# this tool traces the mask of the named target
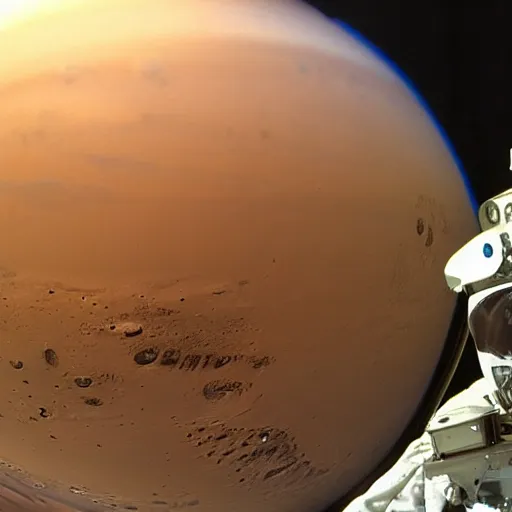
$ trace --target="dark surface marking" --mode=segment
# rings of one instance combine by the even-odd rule
[[[431,225],[425,223],[424,219],[418,217],[416,229],[418,235],[423,235],[427,230],[427,234],[425,240],[425,247],[431,247],[434,241],[434,233],[433,229]]]
[[[175,309],[162,307],[157,307],[155,310],[156,315],[161,316],[170,316],[181,313],[180,312],[180,311]]]
[[[49,348],[44,351],[43,356],[47,364],[53,367],[57,367],[59,363],[59,359],[56,353],[53,349]]]
[[[146,365],[151,364],[157,360],[159,353],[159,349],[156,347],[148,347],[136,353],[133,358],[136,364],[141,365]]]
[[[203,395],[206,400],[212,401],[216,401],[233,395],[240,396],[252,386],[252,384],[243,382],[223,379],[224,380],[217,380],[207,383],[203,388]]]
[[[213,354],[209,354],[205,356],[202,365],[202,369],[204,369],[208,367],[211,361],[212,357],[214,357]]]
[[[250,357],[249,360],[250,363],[253,369],[260,369],[268,366],[272,363],[272,359],[270,357],[266,356],[261,356],[263,357]]]
[[[272,469],[265,473],[263,477],[264,480],[275,477],[289,469],[298,462],[297,461],[296,459],[292,458],[289,462],[279,467]]]
[[[301,451],[292,435],[287,431],[271,427],[264,427],[259,429],[241,428],[231,428],[224,424],[217,423],[194,428],[186,437],[189,442],[200,449],[205,457],[217,465],[227,465],[240,475],[239,483],[244,482],[249,485],[257,481],[279,480],[279,485],[286,487],[292,485],[301,486],[326,473],[326,470],[315,468],[311,461]]]
[[[189,371],[193,371],[196,370],[201,360],[202,355],[194,354],[189,354],[187,355],[186,355],[181,364],[179,368],[181,370]]]
[[[225,366],[230,363],[233,359],[233,356],[217,356],[214,363],[214,367],[215,369],[219,369]]]
[[[176,349],[168,349],[166,350],[165,350],[160,361],[160,364],[166,366],[172,367],[174,368],[178,363],[181,357],[181,351]]]
[[[103,405],[103,401],[99,398],[95,397],[90,397],[92,398],[84,398],[84,402],[86,405],[93,406],[99,406]]]
[[[80,388],[87,388],[91,386],[93,381],[90,377],[76,377],[74,380],[75,384]]]
[[[434,235],[433,230],[430,225],[429,227],[428,225],[427,236],[425,242],[425,246],[428,247],[432,246],[432,245],[434,241]]]
[[[260,130],[260,137],[262,140],[266,140],[270,139],[270,131],[265,129],[261,129],[263,130]]]
[[[109,330],[113,332],[117,333],[121,332],[125,337],[130,338],[138,336],[143,333],[143,327],[141,324],[134,322],[121,322],[117,324],[111,319],[108,325]],[[87,327],[91,328],[91,326],[87,326],[85,323],[83,327]],[[96,302],[92,305],[97,304]]]
[[[425,223],[423,219],[422,218],[418,218],[416,228],[417,234],[421,236],[424,232],[425,228]]]
[[[24,366],[22,361],[18,360],[11,360],[10,363],[13,368],[17,370],[21,370],[23,367]]]
[[[198,499],[192,499],[194,500],[190,500],[181,502],[175,502],[171,504],[168,505],[170,509],[181,509],[198,506],[200,502],[199,501]]]
[[[254,369],[263,369],[273,363],[275,359],[269,356],[246,356],[242,354],[221,355],[212,353],[202,353],[198,352],[190,353],[186,353],[176,348],[168,348],[163,353],[159,362],[162,366],[183,371],[208,370],[218,370],[236,363],[244,362]]]

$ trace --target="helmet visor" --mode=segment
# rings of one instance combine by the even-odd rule
[[[496,291],[486,297],[477,304],[469,316],[469,328],[477,347],[478,351],[491,354],[500,359],[508,359],[512,360],[512,287],[508,287]]]
[[[494,381],[499,401],[506,410],[512,410],[512,287],[507,287],[493,292],[477,304],[469,316],[469,328],[476,345],[482,370],[485,377]]]

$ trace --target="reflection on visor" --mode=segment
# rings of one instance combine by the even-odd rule
[[[482,300],[475,308],[472,312],[469,318],[469,328],[479,351],[489,353],[499,358],[512,360],[512,289],[508,287],[497,291]]]
[[[500,402],[509,410],[512,405],[512,368],[509,366],[492,366],[492,373],[498,390]]]
[[[508,286],[506,288],[495,290],[488,296],[476,305],[469,317],[469,327],[479,353],[479,358],[484,376],[493,380],[496,387],[495,396],[504,409],[512,412],[512,287]]]
[[[493,376],[498,387],[502,388],[510,385],[512,374],[512,367],[508,366],[497,366],[492,368]]]
[[[501,388],[505,387],[510,385],[510,381],[512,376],[512,368],[509,366],[493,366],[492,370],[492,374],[497,385]]]

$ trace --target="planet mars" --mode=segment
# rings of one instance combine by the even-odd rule
[[[385,457],[413,415],[429,383],[443,347],[455,302],[444,282],[443,269],[449,257],[477,231],[461,172],[433,122],[400,78],[362,44],[310,7],[293,1],[235,0],[53,0],[29,3],[0,17],[0,45],[8,50],[0,61],[0,438],[1,510],[139,510],[143,512],[318,512],[350,490]]]

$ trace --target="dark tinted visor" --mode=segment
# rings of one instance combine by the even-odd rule
[[[512,359],[512,287],[509,287],[496,291],[482,300],[471,313],[469,319],[469,328],[479,351],[489,353],[503,359]]]

